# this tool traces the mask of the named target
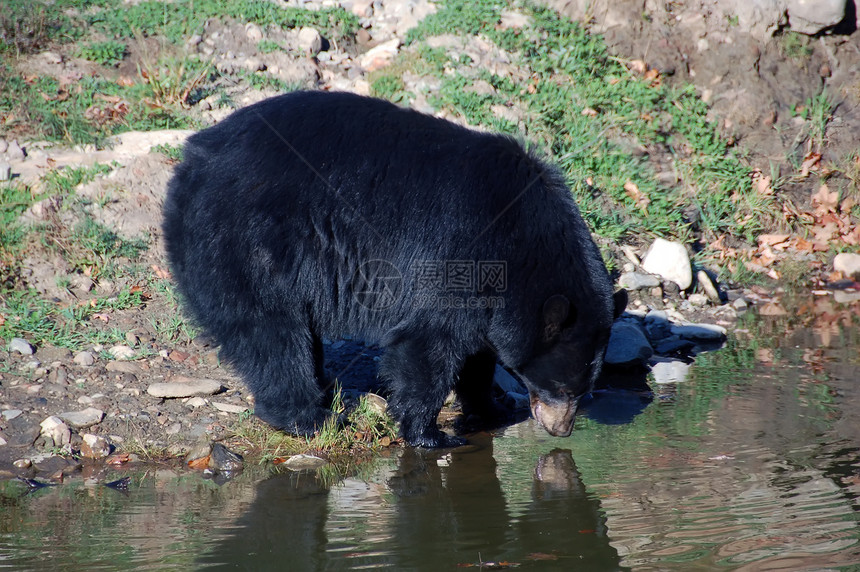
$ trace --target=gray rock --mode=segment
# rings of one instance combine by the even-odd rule
[[[95,362],[95,358],[94,354],[88,351],[82,351],[75,354],[73,359],[74,363],[83,366],[92,366]]]
[[[617,322],[612,328],[609,343],[606,354],[605,361],[608,365],[625,366],[644,366],[647,361],[653,354],[653,349],[641,329],[635,324],[624,322]]]
[[[743,297],[739,297],[731,303],[731,307],[735,309],[738,312],[742,312],[747,310],[749,305]]]
[[[661,282],[659,278],[653,275],[636,272],[626,272],[619,277],[618,284],[621,287],[628,290],[638,290],[646,288],[650,288],[660,286]]]
[[[833,292],[834,296],[834,301],[841,304],[850,304],[856,302],[860,299],[860,292],[856,291],[837,290]]]
[[[200,441],[193,446],[188,452],[185,458],[186,464],[189,464],[200,459],[204,459],[210,455],[212,450],[212,444],[207,440]]]
[[[663,361],[655,363],[652,367],[651,373],[653,377],[654,382],[658,384],[675,383],[685,381],[689,373],[690,365],[681,361],[674,360],[672,361]]]
[[[494,378],[495,384],[503,390],[506,394],[511,392],[524,395],[528,392],[523,385],[506,370],[501,365],[497,364],[495,369]]]
[[[93,459],[102,459],[107,457],[112,452],[112,446],[108,440],[101,436],[90,434],[83,434],[80,448],[80,452],[83,457]]]
[[[0,181],[8,181],[12,179],[12,168],[10,164],[4,161],[0,161]]]
[[[8,350],[11,352],[16,352],[23,355],[32,355],[36,352],[34,348],[26,339],[16,337],[11,339],[8,345]]]
[[[83,410],[66,412],[59,414],[60,418],[76,429],[86,428],[101,422],[104,417],[104,411],[90,407]]]
[[[17,140],[9,142],[6,150],[5,155],[12,161],[22,161],[26,158],[26,153],[24,149],[18,144]]]
[[[848,278],[855,278],[855,276],[860,276],[860,254],[848,253],[839,253],[834,258],[832,263],[834,270],[841,273]]]
[[[688,289],[692,283],[692,269],[688,252],[683,244],[676,242],[671,242],[657,237],[644,258],[642,266],[647,272],[661,276],[664,280],[674,282],[682,290]]]
[[[677,336],[670,336],[670,337],[663,339],[656,344],[654,348],[656,353],[660,355],[668,355],[679,352],[687,352],[693,349],[695,343],[689,340],[682,339]]]
[[[671,335],[671,325],[667,312],[660,310],[653,310],[648,313],[644,319],[644,324],[647,336],[651,341],[659,340],[667,337]]]
[[[248,406],[227,403],[217,402],[212,402],[212,406],[216,409],[223,412],[231,413],[240,414],[248,410]]]
[[[140,375],[144,371],[140,365],[136,363],[128,361],[110,361],[105,366],[105,370],[110,372],[119,373],[123,373],[135,375]]]
[[[379,415],[386,415],[388,403],[386,399],[374,393],[365,393],[363,395],[367,403],[369,408]]]
[[[218,473],[224,473],[241,471],[244,465],[242,456],[229,450],[222,443],[215,443],[212,448],[209,458],[209,468]]]
[[[206,405],[207,401],[203,397],[198,396],[192,397],[187,400],[184,404],[189,407],[196,408]]]
[[[328,464],[326,460],[312,455],[302,454],[290,456],[283,464],[287,468],[294,471],[307,470],[313,470]]]
[[[248,23],[245,27],[246,36],[250,42],[255,43],[260,42],[263,38],[263,32],[259,25],[252,23]]]
[[[719,325],[707,324],[690,324],[688,325],[675,325],[671,326],[671,333],[684,339],[696,341],[709,342],[717,342],[725,340],[727,335],[726,329]]]
[[[16,418],[22,414],[22,410],[18,409],[10,409],[2,411],[2,416],[6,421],[10,421]]]
[[[786,4],[790,26],[793,31],[811,35],[818,33],[841,22],[846,17],[847,0],[786,0]]]
[[[222,391],[223,387],[219,381],[211,379],[203,378],[194,379],[188,378],[182,378],[170,382],[154,383],[149,386],[147,390],[148,394],[154,397],[165,398],[178,398],[213,395]]]

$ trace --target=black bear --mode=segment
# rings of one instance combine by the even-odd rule
[[[186,142],[183,159],[168,186],[163,227],[168,258],[178,287],[194,319],[221,344],[224,358],[233,364],[255,396],[255,414],[273,426],[296,434],[314,433],[331,413],[324,406],[323,339],[349,334],[377,342],[384,350],[378,373],[390,390],[389,408],[408,444],[427,447],[448,447],[465,442],[440,431],[435,421],[449,391],[455,388],[465,409],[479,413],[491,410],[490,388],[497,359],[516,371],[528,388],[533,416],[553,435],[570,435],[579,398],[590,390],[600,370],[612,323],[627,302],[623,291],[614,296],[607,270],[561,174],[509,136],[480,132],[379,100],[347,93],[293,92],[238,110],[219,124],[195,134]]]

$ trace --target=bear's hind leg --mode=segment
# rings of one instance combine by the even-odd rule
[[[322,344],[304,324],[297,324],[291,329],[280,323],[277,328],[260,328],[244,339],[223,344],[226,356],[233,364],[254,395],[255,401],[255,414],[265,422],[283,431],[298,435],[311,435],[321,428],[331,412],[322,406],[324,392],[319,375],[322,368]]]

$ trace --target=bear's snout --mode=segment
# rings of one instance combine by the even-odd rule
[[[554,436],[562,437],[566,437],[570,435],[573,428],[578,402],[578,398],[568,398],[550,402],[542,400],[535,394],[530,394],[530,403],[532,415],[544,428],[549,433]]]

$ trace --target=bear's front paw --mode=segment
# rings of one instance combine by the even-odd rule
[[[448,435],[437,429],[425,431],[420,434],[412,436],[403,436],[408,444],[416,447],[431,448],[456,448],[469,444],[465,438]]]

